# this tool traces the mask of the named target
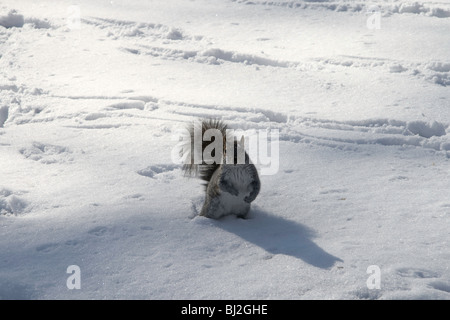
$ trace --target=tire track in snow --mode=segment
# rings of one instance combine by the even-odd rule
[[[450,151],[450,142],[446,136],[448,124],[436,122],[415,121],[409,122],[392,119],[380,119],[342,122],[294,116],[265,109],[234,106],[204,105],[164,100],[151,96],[134,96],[129,95],[105,96],[56,96],[41,92],[40,94],[63,99],[79,100],[98,99],[108,105],[100,110],[93,110],[86,114],[79,113],[82,122],[73,127],[84,129],[94,129],[115,128],[128,125],[138,118],[144,119],[155,118],[173,121],[181,121],[195,117],[220,117],[243,129],[279,128],[281,140],[314,144],[343,149],[373,144],[389,146],[411,146],[446,152]],[[391,60],[375,57],[347,56],[323,57],[301,61],[283,61],[259,55],[241,53],[236,51],[210,47],[210,43],[202,36],[191,36],[182,30],[161,24],[143,23],[91,17],[81,20],[85,24],[104,31],[111,40],[122,40],[118,49],[130,54],[147,55],[163,59],[179,60],[207,64],[233,63],[278,68],[295,68],[299,70],[327,71],[338,68],[340,72],[348,68],[382,68],[391,73],[407,73],[444,86],[450,85],[450,62],[436,61],[424,63]],[[25,123],[58,120],[50,115],[34,115],[21,120],[15,118],[17,111],[3,108],[1,113],[0,126],[10,121],[16,124]],[[125,117],[130,119],[129,123],[111,123],[111,117]],[[4,90],[23,94],[17,86],[0,86],[0,90]],[[73,115],[65,117],[59,116],[58,119],[71,119]],[[149,40],[155,45],[148,45]]]
[[[259,129],[279,129],[281,141],[312,144],[345,150],[356,150],[365,145],[375,145],[405,147],[416,147],[443,153],[450,157],[450,137],[447,133],[449,129],[449,124],[433,120],[429,121],[419,120],[409,121],[385,118],[341,121],[298,116],[266,109],[236,106],[208,105],[161,99],[153,96],[124,96],[103,97],[77,96],[64,98],[77,100],[90,99],[96,99],[105,101],[101,110],[83,116],[82,120],[89,121],[89,124],[78,123],[76,128],[85,129],[99,129],[135,125],[137,119],[158,119],[173,122],[185,123],[200,118],[220,118],[229,122],[231,126],[244,130]],[[122,122],[113,126],[110,122],[111,117],[125,117],[130,120],[126,123]]]
[[[219,65],[225,63],[234,63],[253,66],[254,65],[263,67],[286,68],[292,68],[301,71],[326,72],[336,69],[340,72],[344,72],[349,68],[356,68],[370,71],[376,68],[381,70],[385,73],[392,73],[403,74],[442,86],[450,86],[450,62],[442,61],[433,61],[420,63],[373,57],[345,56],[315,58],[302,61],[290,61],[273,59],[268,57],[215,48],[192,50],[174,49],[161,46],[135,45],[135,47],[119,47],[122,51],[136,55],[145,55],[166,60],[185,60],[190,62],[214,65]]]
[[[166,60],[186,60],[191,62],[215,65],[219,65],[225,63],[237,63],[245,65],[254,65],[263,67],[286,68],[292,68],[301,71],[328,72],[332,69],[337,69],[342,72],[349,68],[355,68],[369,70],[376,68],[382,70],[386,73],[393,73],[404,74],[442,86],[450,86],[450,62],[440,61],[433,61],[420,63],[373,57],[352,56],[322,57],[301,61],[291,61],[272,59],[267,57],[216,48],[193,50],[173,49],[160,46],[138,45],[135,47],[121,47],[120,50],[129,53],[137,55],[146,55]]]
[[[247,5],[254,5],[282,7],[290,9],[302,9],[323,10],[339,12],[369,12],[376,8],[384,16],[389,16],[393,14],[418,14],[430,17],[443,18],[450,18],[450,5],[441,1],[431,2],[418,1],[410,2],[399,2],[396,0],[384,0],[383,3],[377,3],[373,1],[363,1],[351,0],[344,3],[338,1],[328,0],[283,1],[245,0],[231,0],[229,1]]]
[[[392,73],[406,74],[418,79],[422,79],[435,84],[445,86],[450,86],[450,62],[437,61],[421,62],[401,61],[390,59],[374,57],[352,56],[341,55],[341,56],[330,58],[323,57],[314,59],[318,64],[325,66],[344,68],[359,68],[366,69],[381,68],[385,70],[385,72]],[[313,68],[311,64],[308,67]]]
[[[302,71],[327,72],[334,70],[344,72],[349,68],[360,68],[364,70],[372,70],[376,67],[386,73],[393,73],[401,75],[406,75],[442,86],[450,86],[450,61],[429,61],[425,62],[401,61],[377,57],[351,56],[345,56],[321,57],[297,61],[290,61],[279,59],[265,55],[240,52],[235,50],[227,50],[213,46],[213,41],[199,35],[193,36],[178,28],[154,23],[145,23],[92,17],[82,19],[83,23],[94,27],[103,30],[111,40],[121,40],[118,50],[128,54],[145,56],[165,60],[174,60],[213,65],[218,65],[226,63],[231,63],[261,67],[290,68]],[[266,5],[273,5],[275,4],[262,2]],[[450,5],[448,9],[450,17]]]
[[[396,146],[399,147],[417,147],[432,150],[437,152],[441,151],[446,153],[449,157],[450,145],[450,140],[447,134],[448,124],[444,124],[434,121],[429,122],[420,120],[414,121],[405,121],[390,119],[373,119],[357,121],[339,121],[323,120],[307,118],[295,119],[289,130],[280,136],[282,140],[315,144],[345,150],[356,150],[359,146],[370,145]]]
[[[365,145],[372,145],[404,147],[415,147],[444,153],[450,158],[450,137],[447,133],[450,125],[436,121],[426,121],[422,120],[408,121],[384,118],[374,119],[339,121],[295,116],[279,112],[257,108],[234,107],[214,105],[204,105],[162,100],[158,102],[162,112],[180,116],[177,120],[185,122],[198,118],[220,118],[229,122],[231,127],[235,127],[243,130],[260,129],[279,129],[281,140],[297,143],[304,143],[345,150],[356,150]]]
[[[281,141],[312,144],[345,150],[356,150],[365,145],[377,145],[401,147],[405,146],[422,148],[444,153],[450,156],[450,140],[447,134],[449,124],[433,121],[408,121],[393,119],[370,119],[355,121],[337,121],[307,117],[302,117],[260,108],[216,105],[206,105],[161,99],[153,96],[127,94],[107,96],[59,96],[48,93],[41,94],[59,99],[80,100],[94,100],[102,101],[98,110],[81,111],[77,114],[59,115],[58,119],[65,120],[76,118],[78,123],[65,126],[80,129],[111,129],[140,124],[145,124],[145,119],[158,119],[167,121],[184,123],[193,119],[206,117],[221,118],[229,122],[232,126],[243,130],[258,129],[279,129]],[[25,122],[29,123],[55,120],[51,114],[45,115],[38,113]],[[23,120],[19,117],[11,123],[22,124]]]
[[[106,36],[111,38],[114,40],[125,38],[149,38],[155,40],[159,39],[172,40],[191,39],[186,36],[178,29],[161,24],[149,23],[112,19],[108,19],[97,17],[87,17],[80,20],[82,23],[102,29],[106,31]]]

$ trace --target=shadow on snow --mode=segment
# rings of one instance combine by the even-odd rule
[[[285,254],[300,259],[309,264],[315,267],[326,269],[331,268],[337,261],[342,262],[342,260],[328,253],[311,240],[314,238],[314,231],[307,227],[297,222],[269,214],[259,209],[251,209],[250,218],[245,220],[232,218],[224,218],[228,221],[219,221],[216,225],[221,228],[240,237],[272,254]]]

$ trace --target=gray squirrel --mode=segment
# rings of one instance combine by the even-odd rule
[[[191,152],[190,163],[185,163],[183,168],[186,175],[195,175],[205,182],[205,200],[203,206],[199,215],[210,218],[217,219],[229,215],[235,215],[240,218],[246,218],[250,209],[251,202],[254,201],[260,191],[261,185],[256,167],[251,163],[248,155],[244,148],[244,135],[239,142],[234,139],[236,138],[227,132],[228,126],[222,121],[214,119],[205,119],[189,125],[188,129],[190,136],[190,148]],[[195,163],[194,158],[195,152],[204,154],[211,142],[203,141],[206,132],[211,129],[219,133],[223,140],[218,143],[222,148],[222,150],[213,150],[214,158],[222,161],[212,163],[206,159],[202,158],[200,163]],[[200,145],[195,143],[195,130],[201,133],[202,140]],[[195,150],[195,148],[201,146],[201,150]]]

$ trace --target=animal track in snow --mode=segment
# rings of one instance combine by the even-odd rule
[[[56,243],[48,243],[41,245],[37,247],[36,246],[36,251],[43,253],[50,253],[58,248],[60,246]]]
[[[397,274],[401,276],[401,277],[416,278],[436,278],[440,276],[439,274],[433,271],[419,268],[400,268],[398,269],[397,270]]]
[[[153,165],[146,168],[142,169],[137,172],[140,175],[154,179],[161,178],[165,180],[170,180],[174,178],[173,174],[172,172],[180,167],[176,165]]]
[[[132,100],[130,101],[124,101],[112,104],[107,107],[107,109],[117,109],[121,110],[126,109],[133,109],[144,110],[145,104],[145,102],[141,100]]]
[[[107,227],[103,226],[98,226],[93,228],[88,231],[88,234],[100,237],[107,233],[109,229]]]
[[[71,151],[67,148],[62,146],[48,144],[37,142],[33,142],[30,147],[21,148],[19,151],[25,158],[39,162],[44,164],[63,163],[68,161],[72,161]]]
[[[21,192],[14,192],[6,188],[0,188],[0,215],[12,215],[10,214],[16,215],[22,213],[26,207],[27,207],[28,203],[20,197]]]
[[[403,278],[410,279],[411,283],[416,283],[416,285],[420,285],[424,280],[429,288],[433,289],[447,293],[450,293],[450,282],[442,278],[440,273],[431,270],[420,268],[408,267],[403,268],[398,268],[396,271],[397,274]],[[433,282],[429,280],[434,279]]]
[[[347,189],[329,189],[327,190],[321,191],[320,194],[335,194],[344,193],[348,191]]]

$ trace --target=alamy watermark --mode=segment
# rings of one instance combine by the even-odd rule
[[[372,5],[368,7],[366,11],[366,15],[369,15],[366,21],[366,25],[368,29],[373,30],[377,30],[381,29],[381,10],[379,6],[375,5]]]
[[[80,6],[76,5],[72,5],[67,8],[66,22],[67,26],[70,30],[77,30],[81,29],[81,11]]]
[[[192,136],[188,129],[178,129],[176,133],[173,137],[173,140],[178,142],[172,150],[171,154],[172,162],[176,164],[244,164],[248,162],[246,158],[246,151],[252,163],[259,166],[261,175],[273,175],[277,173],[279,169],[279,130],[275,129],[267,130],[238,130],[226,129],[226,135],[227,139],[224,139],[221,131],[213,128],[209,129],[202,133],[201,125],[194,125],[194,135]],[[237,137],[237,149],[235,146],[235,140],[229,137]],[[202,149],[205,141],[208,144]]]
[[[367,267],[366,273],[370,275],[367,280],[366,283],[368,289],[381,289],[381,270],[379,266],[377,265],[371,265]]]
[[[71,275],[67,278],[66,283],[67,288],[71,290],[76,289],[81,289],[81,270],[79,266],[77,265],[70,265],[65,272]]]

